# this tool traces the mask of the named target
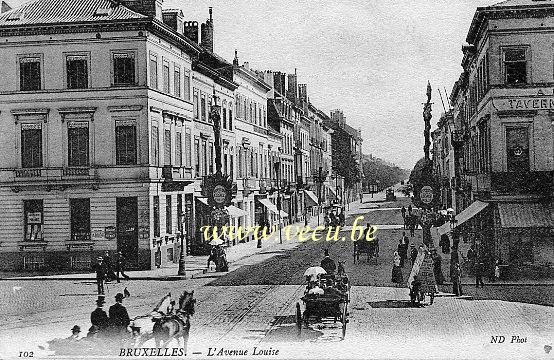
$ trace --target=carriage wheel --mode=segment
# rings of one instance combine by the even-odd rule
[[[296,303],[296,322],[298,331],[298,335],[300,335],[302,326],[302,315],[301,308],[299,303]]]
[[[342,328],[342,339],[344,339],[345,338],[347,322],[348,322],[347,317],[347,303],[345,302],[343,306],[342,317],[341,316]]]

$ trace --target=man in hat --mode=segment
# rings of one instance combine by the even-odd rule
[[[328,249],[324,249],[324,258],[321,262],[321,266],[327,273],[328,274],[333,274],[336,269],[336,265],[334,261],[330,258]]]
[[[94,265],[94,269],[96,273],[97,287],[98,291],[98,295],[104,295],[104,282],[106,274],[106,269],[105,265],[101,256],[100,255],[97,259],[97,263]]]
[[[116,335],[121,335],[127,332],[127,328],[130,323],[130,319],[128,313],[126,309],[122,304],[124,296],[122,293],[117,293],[115,297],[116,303],[109,308],[109,317],[110,323]]]
[[[90,317],[92,326],[88,333],[94,333],[105,332],[108,325],[108,317],[106,313],[103,308],[104,303],[105,305],[105,300],[104,296],[98,296],[98,299],[96,301],[97,308],[92,312]]]
[[[81,330],[79,326],[78,325],[74,325],[72,329],[71,328],[72,334],[72,335],[65,340],[74,341],[81,339],[79,338]]]
[[[129,280],[129,276],[124,273],[126,264],[126,260],[121,251],[118,251],[117,254],[116,264],[117,268],[117,281],[119,284],[120,280],[120,274],[125,280]]]

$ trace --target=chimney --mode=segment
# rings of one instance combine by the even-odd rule
[[[285,96],[286,95],[285,90],[285,74],[280,72],[276,72],[275,74],[274,72],[274,86],[275,90],[283,96]]]
[[[1,5],[0,13],[4,13],[13,9],[4,1],[3,2],[2,0]]]
[[[235,48],[235,53],[233,61],[233,65],[238,67],[239,65],[238,56],[238,52]]]
[[[162,11],[163,0],[119,0],[120,3],[132,10],[147,16],[158,19],[158,20],[163,22]]]
[[[245,68],[247,70],[251,69],[249,67],[249,62],[244,62],[243,64],[243,68]]]
[[[299,90],[299,98],[300,102],[308,104],[307,89],[307,85],[305,84],[299,84],[298,88]]]
[[[209,7],[209,18],[206,22],[201,24],[201,46],[207,50],[211,52],[213,52],[213,42],[214,44],[213,37],[214,32],[212,12],[212,7]]]
[[[183,34],[188,38],[197,44],[199,43],[198,24],[198,22],[194,21],[187,21],[183,23]]]
[[[296,68],[295,70],[295,74],[289,74],[288,77],[288,83],[287,98],[292,102],[296,104],[298,96],[297,83],[297,79]]]
[[[183,14],[181,10],[173,9],[169,9],[167,10],[163,10],[162,13],[163,19],[163,23],[169,26],[179,33],[183,33]]]

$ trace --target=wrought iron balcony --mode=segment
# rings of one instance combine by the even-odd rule
[[[69,167],[63,169],[63,176],[77,176],[81,177],[90,175],[90,168],[86,167]]]

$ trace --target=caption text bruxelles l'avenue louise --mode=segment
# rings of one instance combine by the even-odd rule
[[[121,357],[181,357],[186,356],[183,348],[121,348],[119,355]],[[247,356],[251,355],[256,356],[275,356],[279,355],[279,349],[275,349],[271,347],[267,348],[259,348],[255,346],[250,349],[234,349],[209,347],[206,356],[210,357],[215,356],[222,356],[226,357],[233,356]]]
[[[215,226],[204,226],[200,229],[203,233],[203,237],[204,241],[209,241],[217,239],[233,241],[234,240],[243,240],[251,233],[256,241],[261,240],[266,241],[275,236],[279,241],[279,233],[276,226],[248,226],[245,228],[241,226],[223,226],[219,227]],[[325,239],[325,241],[346,241],[346,236],[338,237],[341,230],[340,226],[329,227],[319,226],[312,228],[309,226],[287,225],[281,230],[286,240],[290,241],[293,237],[297,237],[299,242],[305,242],[310,240],[317,241]],[[374,241],[377,229],[374,225],[367,228],[362,226],[364,216],[358,216],[353,223],[350,235],[350,240],[354,242],[365,238],[366,241]]]

